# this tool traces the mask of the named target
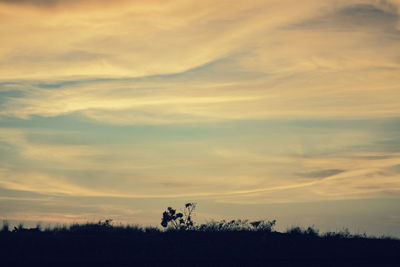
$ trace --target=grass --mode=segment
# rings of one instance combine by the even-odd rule
[[[7,222],[4,222],[0,234],[0,257],[6,264],[25,262],[48,262],[59,265],[66,262],[77,266],[81,263],[98,265],[107,262],[112,262],[114,266],[128,264],[150,263],[148,266],[169,265],[193,265],[197,262],[201,265],[234,266],[238,262],[245,266],[250,266],[267,263],[272,263],[276,266],[341,266],[350,262],[360,265],[371,266],[397,266],[400,262],[400,240],[388,237],[369,237],[365,234],[352,234],[347,230],[323,233],[312,227],[305,228],[293,227],[283,232],[273,231],[274,221],[266,221],[250,222],[246,220],[220,221],[213,221],[206,224],[195,225],[189,229],[169,227],[164,229],[134,225],[115,225],[109,220],[94,223],[76,224],[42,228],[39,223],[35,228],[26,229],[22,224],[11,230]]]

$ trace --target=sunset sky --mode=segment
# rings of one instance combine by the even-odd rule
[[[347,227],[353,231],[400,236],[400,0],[218,0],[96,0],[0,0],[0,220],[51,223],[87,222],[112,217],[116,222],[159,226],[162,210],[169,206],[178,208],[188,201],[198,203],[195,221],[241,218],[256,219],[277,219],[277,226],[282,229],[294,225],[314,225],[324,231]]]

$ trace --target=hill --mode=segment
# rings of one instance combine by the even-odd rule
[[[320,234],[314,229],[293,228],[284,233],[274,231],[267,227],[259,227],[262,223],[251,224],[246,221],[214,222],[190,228],[174,229],[143,228],[136,226],[114,226],[108,220],[104,222],[82,224],[44,229],[38,228],[26,229],[20,226],[11,231],[5,226],[0,233],[0,256],[3,266],[167,266],[333,266],[400,266],[400,240],[389,238],[377,238],[351,234],[346,232]]]

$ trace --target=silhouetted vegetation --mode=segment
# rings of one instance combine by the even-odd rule
[[[176,212],[176,210],[170,207],[168,207],[166,211],[163,214],[161,225],[165,228],[167,228],[169,224],[172,227],[177,230],[185,230],[192,229],[194,225],[193,221],[192,220],[192,215],[196,207],[196,203],[186,203],[183,212]]]
[[[305,228],[293,227],[282,233],[273,230],[277,221],[262,220],[249,222],[248,220],[213,221],[203,224],[197,224],[193,221],[194,203],[187,203],[182,213],[170,207],[163,214],[161,223],[164,229],[153,227],[143,227],[136,225],[115,225],[111,219],[94,223],[76,224],[42,228],[40,224],[33,228],[25,228],[22,223],[11,230],[8,223],[4,221],[0,234],[0,255],[3,266],[27,265],[54,266],[132,266],[136,265],[159,266],[261,266],[268,264],[275,266],[400,266],[400,240],[386,237],[378,238],[352,234],[347,230],[337,232],[321,233],[312,227]]]

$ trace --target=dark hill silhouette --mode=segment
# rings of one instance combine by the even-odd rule
[[[366,235],[353,235],[346,231],[321,234],[313,228],[304,229],[297,227],[291,229],[284,233],[273,231],[274,221],[249,222],[245,220],[221,221],[198,225],[189,223],[183,215],[175,217],[179,220],[184,218],[183,227],[168,227],[164,230],[152,227],[112,225],[111,220],[82,224],[44,229],[38,226],[32,229],[26,229],[21,225],[10,231],[6,225],[0,233],[0,252],[1,266],[193,266],[331,266],[400,266],[400,240],[388,237],[382,238],[367,237]]]

